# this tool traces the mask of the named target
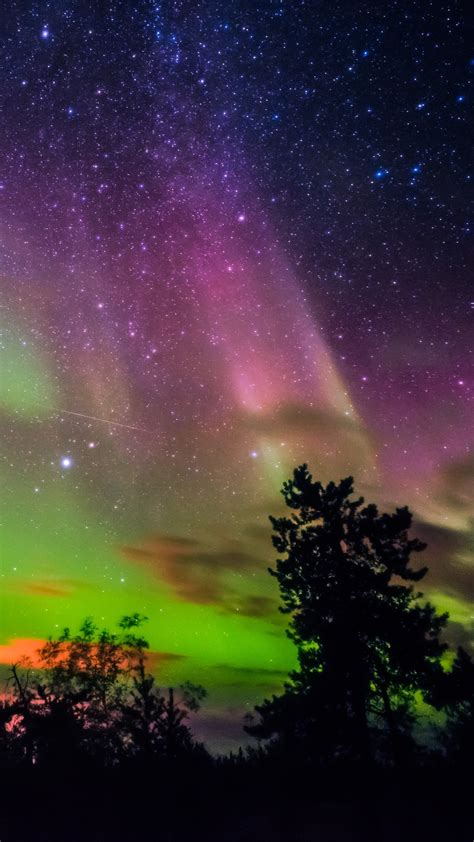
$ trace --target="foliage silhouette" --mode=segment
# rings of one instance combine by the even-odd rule
[[[16,664],[11,667],[10,694],[2,709],[4,747],[16,761],[24,764],[48,767],[69,764],[93,763],[100,766],[113,766],[130,761],[148,763],[197,752],[203,757],[206,751],[196,744],[186,723],[189,712],[198,710],[207,693],[202,687],[188,683],[182,686],[179,700],[175,701],[175,692],[171,687],[166,698],[157,687],[154,677],[146,671],[148,643],[141,633],[141,626],[147,618],[135,614],[121,618],[117,633],[98,628],[89,617],[85,620],[76,635],[72,636],[67,627],[57,639],[50,638],[38,652],[41,670],[34,671],[26,665]]]
[[[448,616],[438,614],[412,587],[427,571],[411,567],[411,557],[425,546],[408,534],[413,518],[406,507],[381,515],[375,506],[352,499],[352,478],[325,486],[313,480],[304,464],[282,488],[291,515],[273,519],[273,542],[280,555],[271,573],[279,583],[283,612],[290,616],[289,634],[298,650],[299,669],[291,674],[282,694],[257,706],[258,719],[246,719],[246,732],[262,740],[257,747],[213,759],[191,734],[188,717],[199,710],[207,691],[189,682],[162,693],[149,669],[148,643],[141,630],[146,618],[137,613],[121,618],[116,631],[98,628],[89,617],[75,635],[68,629],[41,647],[39,670],[24,662],[12,665],[6,694],[0,700],[0,780],[7,809],[0,816],[2,842],[21,842],[31,836],[59,842],[91,838],[124,842],[138,839],[219,840],[343,839],[370,840],[472,838],[468,785],[464,770],[470,767],[473,752],[474,662],[462,648],[450,658],[439,638]],[[444,715],[439,751],[415,743],[421,702]],[[37,817],[48,803],[53,819],[38,837]],[[30,816],[17,823],[25,802],[31,805]],[[144,805],[159,803],[158,817]],[[428,803],[430,816],[418,806]]]
[[[301,753],[326,765],[337,758],[356,759],[368,763],[388,756],[399,765],[414,749],[412,734],[417,693],[427,700],[443,673],[440,661],[446,646],[438,639],[448,615],[437,615],[432,605],[422,602],[410,583],[422,580],[427,568],[415,569],[410,566],[411,555],[426,548],[418,539],[407,536],[413,520],[407,507],[397,508],[394,514],[380,514],[375,504],[364,506],[364,498],[352,499],[353,481],[351,477],[324,486],[313,480],[306,464],[297,468],[282,490],[286,505],[293,511],[289,517],[270,518],[274,529],[273,544],[281,555],[270,572],[278,581],[282,603],[281,612],[292,615],[288,633],[298,648],[299,670],[291,674],[284,693],[256,707],[260,721],[246,726],[247,732],[261,739],[274,738],[274,749]]]
[[[466,767],[471,766],[474,749],[474,662],[463,648],[459,647],[450,671],[441,674],[437,683],[433,686],[430,699],[434,706],[445,711],[447,715],[446,725],[442,735],[442,743],[445,751],[450,761]]]

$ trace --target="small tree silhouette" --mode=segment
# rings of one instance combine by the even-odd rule
[[[36,672],[14,664],[11,669],[10,697],[4,702],[0,717],[3,748],[12,754],[14,748],[21,761],[27,764],[58,767],[92,761],[97,764],[113,766],[127,759],[139,759],[146,764],[157,758],[168,759],[195,749],[196,745],[185,721],[190,711],[197,711],[206,691],[198,685],[184,684],[178,704],[171,688],[166,699],[157,688],[154,677],[146,671],[148,643],[139,630],[146,618],[137,613],[120,619],[117,634],[105,629],[100,630],[88,617],[74,637],[67,627],[57,639],[50,638],[39,651],[41,670]]]
[[[444,646],[438,639],[448,615],[437,615],[432,605],[419,603],[419,596],[407,582],[419,582],[427,570],[410,568],[410,556],[426,548],[421,541],[407,537],[413,518],[407,507],[397,508],[394,514],[379,514],[376,505],[363,506],[363,497],[352,501],[353,481],[351,477],[324,485],[314,481],[305,464],[294,470],[293,478],[284,484],[282,492],[287,506],[293,511],[290,517],[270,518],[274,529],[273,544],[281,555],[271,573],[278,581],[283,604],[280,611],[292,615],[288,634],[297,646],[300,669],[291,675],[284,694],[258,706],[259,722],[246,728],[249,733],[259,737],[277,736],[279,745],[293,746],[325,762],[336,756],[347,755],[371,762],[377,746],[388,736],[393,761],[400,762],[410,746],[415,693],[419,690],[426,695],[439,668]]]
[[[471,765],[474,748],[474,662],[463,648],[459,647],[450,671],[440,673],[430,695],[430,700],[434,706],[445,711],[447,715],[446,726],[442,734],[442,742],[450,760],[462,765]]]

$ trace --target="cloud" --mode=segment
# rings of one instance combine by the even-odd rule
[[[285,403],[278,409],[272,409],[271,414],[248,414],[244,416],[243,423],[254,431],[269,435],[280,433],[283,429],[294,433],[303,431],[326,434],[331,436],[345,432],[351,435],[355,433],[369,435],[368,429],[359,421],[355,418],[333,410],[311,407],[301,404]]]
[[[474,456],[468,455],[467,457],[452,462],[444,467],[440,472],[438,478],[438,496],[446,505],[463,511],[472,512],[472,502],[474,495]]]
[[[244,677],[257,677],[268,676],[279,680],[282,679],[286,680],[288,677],[288,671],[264,668],[237,667],[233,665],[224,663],[215,664],[215,669],[224,670],[228,673],[240,675]]]
[[[238,751],[240,747],[252,744],[251,738],[246,735],[243,729],[244,721],[244,716],[249,710],[243,704],[239,706],[228,707],[223,710],[216,708],[212,710],[203,708],[196,717],[192,719],[192,730],[195,737],[198,741],[204,741],[214,755],[227,754],[232,751]]]
[[[282,615],[278,613],[278,604],[276,599],[262,595],[252,594],[242,597],[237,595],[231,596],[225,601],[223,601],[220,607],[221,613],[237,613],[242,616],[257,619],[270,619],[273,623],[282,624],[279,621]]]
[[[159,671],[160,667],[170,664],[181,662],[187,659],[187,655],[176,653],[151,650],[147,652],[147,658],[146,669],[153,673]]]
[[[31,666],[40,666],[40,661],[38,655],[38,650],[44,645],[46,641],[40,638],[11,638],[4,644],[0,644],[0,664],[8,665],[20,662],[26,659],[31,663]]]
[[[269,546],[270,546],[271,528],[269,521],[265,525],[257,523],[247,525],[244,529],[244,534],[252,539],[263,542]],[[268,505],[269,511],[275,509],[275,502],[273,501]]]
[[[169,585],[181,600],[198,604],[215,604],[228,611],[240,610],[247,616],[261,616],[267,606],[264,598],[257,597],[242,599],[236,596],[237,590],[229,583],[228,574],[234,572],[247,573],[266,569],[265,562],[258,556],[246,551],[237,541],[228,541],[215,548],[211,548],[201,541],[156,532],[137,546],[126,546],[121,549],[126,558],[143,566],[155,576],[157,580]],[[237,601],[235,607],[231,604],[233,599]]]
[[[447,605],[450,616],[446,630],[445,637],[453,646],[462,645],[468,648],[474,644],[474,624],[468,621],[468,606],[474,604],[474,561],[472,552],[473,540],[472,531],[452,529],[436,524],[416,520],[413,527],[413,534],[428,544],[427,549],[416,559],[428,566],[428,573],[420,584],[420,589],[424,592],[427,599],[431,599],[445,611]],[[459,609],[464,617],[460,620],[456,615]]]
[[[144,543],[138,546],[126,546],[122,550],[127,557],[132,557],[138,560],[145,559],[152,559],[156,557],[157,551],[163,556],[167,556],[186,557],[192,549],[193,551],[200,546],[199,540],[165,533],[154,533],[146,539]]]
[[[10,587],[23,594],[30,594],[45,597],[57,598],[68,597],[72,595],[79,590],[89,590],[93,587],[89,583],[74,579],[49,579],[32,581],[21,579],[12,583]]]
[[[69,596],[72,592],[70,588],[66,588],[59,586],[36,583],[29,584],[24,584],[22,590],[26,593],[30,593],[35,595],[55,597],[60,597]]]
[[[420,563],[428,565],[429,570],[425,582],[431,588],[441,589],[447,592],[455,592],[464,599],[474,599],[474,586],[473,565],[469,563],[469,556],[472,549],[472,535],[463,531],[450,529],[436,524],[417,521],[414,525],[413,532],[416,536],[427,543],[427,550],[419,557]]]
[[[473,654],[472,651],[474,647],[474,621],[469,628],[459,622],[449,621],[445,637],[449,642],[450,645],[454,647],[462,646],[467,652]]]
[[[46,640],[42,638],[11,638],[5,643],[0,645],[0,664],[7,666],[11,664],[23,662],[29,666],[40,669],[43,665],[39,656],[39,650],[44,647]],[[147,652],[147,669],[153,672],[159,671],[160,667],[170,664],[183,661],[187,659],[187,655],[171,652],[151,650]]]
[[[260,595],[250,595],[244,599],[240,608],[240,612],[246,616],[256,618],[267,617],[277,611],[277,602],[272,598]]]
[[[340,412],[297,404],[287,403],[269,413],[253,414],[244,415],[241,423],[255,436],[292,442],[296,441],[300,446],[304,441],[307,455],[318,468],[318,473],[325,480],[332,474],[339,472],[345,476],[349,473],[359,473],[363,468],[367,474],[367,468],[373,464],[372,454],[376,451],[374,436],[360,420],[353,416]]]

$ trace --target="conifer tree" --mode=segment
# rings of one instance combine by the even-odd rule
[[[299,670],[291,674],[284,695],[264,702],[257,710],[260,721],[246,729],[255,736],[278,738],[325,762],[344,754],[370,762],[380,741],[389,743],[391,758],[398,763],[411,745],[410,738],[415,692],[426,693],[439,669],[444,646],[438,638],[448,615],[437,615],[430,603],[422,603],[412,584],[423,578],[427,568],[415,569],[410,566],[412,554],[421,552],[426,545],[408,535],[413,519],[407,507],[399,508],[392,514],[381,514],[374,504],[364,506],[364,498],[352,499],[353,481],[351,477],[325,485],[313,480],[306,465],[301,465],[281,489],[287,506],[293,511],[289,517],[270,518],[274,532],[272,541],[280,556],[270,573],[278,580],[282,602],[281,611],[291,616],[288,634],[298,648]]]

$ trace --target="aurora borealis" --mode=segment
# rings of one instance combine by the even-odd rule
[[[353,474],[357,492],[387,508],[407,503],[415,513],[416,534],[430,545],[422,560],[431,567],[423,589],[440,608],[450,610],[450,639],[472,647],[474,582],[469,536],[471,526],[469,432],[472,426],[469,320],[472,311],[468,203],[471,178],[468,122],[474,58],[463,40],[462,4],[371,4],[291,2],[176,2],[158,3],[12,2],[6,12],[2,161],[2,349],[0,405],[2,436],[0,662],[7,663],[65,625],[75,628],[87,614],[110,627],[122,614],[138,611],[150,617],[147,630],[158,675],[166,683],[190,679],[206,685],[210,698],[199,718],[203,736],[219,749],[239,744],[242,714],[281,685],[295,657],[267,568],[274,559],[267,516],[282,507],[278,489],[293,467],[305,460],[323,481]]]

